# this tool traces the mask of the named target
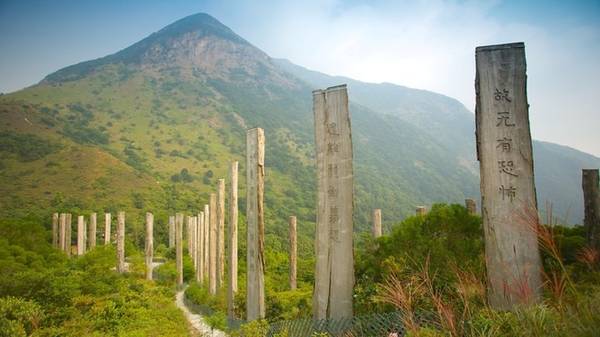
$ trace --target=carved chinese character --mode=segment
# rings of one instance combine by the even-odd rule
[[[336,164],[328,164],[328,168],[327,172],[328,178],[338,177],[338,165]]]
[[[339,144],[337,143],[328,143],[327,153],[330,154],[335,152],[339,152]]]
[[[329,186],[327,191],[328,195],[330,198],[334,198],[337,197],[337,189],[333,186]]]
[[[332,206],[331,208],[330,206],[329,219],[329,223],[335,223],[337,222],[339,218],[338,214],[338,210],[337,206]]]
[[[327,124],[327,132],[329,135],[338,136],[339,134],[336,123],[332,122],[332,123]]]
[[[503,89],[502,91],[496,88],[495,90],[494,97],[496,101],[500,101],[504,100],[510,103],[511,101],[511,100],[508,95],[509,95],[509,91],[507,89]]]
[[[507,161],[501,160],[503,161],[498,161],[499,169],[500,172],[503,173],[517,177],[518,175],[513,172],[514,168],[514,162],[512,161]]]
[[[502,137],[504,138],[500,139],[497,140],[498,144],[496,147],[497,148],[501,148],[502,152],[509,152],[511,151],[512,143],[512,139],[507,137]]]
[[[512,127],[516,125],[513,123],[509,123],[510,115],[511,114],[507,111],[503,111],[505,112],[499,112],[497,113],[498,117],[497,118],[498,122],[496,125],[497,127],[503,125],[503,126]]]
[[[513,200],[516,196],[516,188],[512,186],[508,187],[506,187],[503,185],[502,184],[498,191],[501,193],[503,201],[505,198],[509,198],[512,203]]]

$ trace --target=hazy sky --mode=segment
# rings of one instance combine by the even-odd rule
[[[389,82],[439,92],[458,99],[470,110],[474,110],[474,50],[477,45],[525,41],[528,65],[528,90],[533,138],[564,144],[600,156],[600,112],[598,100],[600,93],[600,0],[581,1],[367,1],[351,0],[253,1],[113,0],[96,1],[82,0],[0,0],[0,92],[10,92],[36,83],[49,73],[68,65],[109,54],[126,47],[179,18],[199,12],[209,13],[273,57],[286,58],[302,66],[334,75],[342,75],[369,82]]]

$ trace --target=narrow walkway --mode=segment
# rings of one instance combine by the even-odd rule
[[[184,299],[184,293],[187,286],[186,284],[185,288],[177,292],[176,297],[176,305],[183,311],[186,318],[194,329],[200,332],[201,336],[216,337],[225,337],[228,335],[222,331],[217,329],[213,330],[204,321],[201,315],[193,313],[188,308],[185,304]]]

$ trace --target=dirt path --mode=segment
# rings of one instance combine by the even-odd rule
[[[177,292],[176,297],[176,305],[183,311],[186,318],[194,329],[200,332],[201,336],[218,337],[226,337],[227,335],[223,331],[219,330],[212,330],[204,321],[201,315],[193,313],[189,309],[185,304],[184,299],[184,293],[187,286],[185,288]]]

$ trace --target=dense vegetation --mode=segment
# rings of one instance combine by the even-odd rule
[[[119,275],[114,271],[115,253],[113,246],[99,246],[82,257],[68,259],[65,255],[49,245],[49,232],[41,225],[39,219],[20,220],[0,220],[0,298],[0,336],[12,337],[21,336],[184,336],[188,334],[185,318],[173,303],[174,289],[171,285],[163,286],[143,280],[141,272],[143,268],[139,253],[130,241],[127,246],[132,272],[126,275]]]

